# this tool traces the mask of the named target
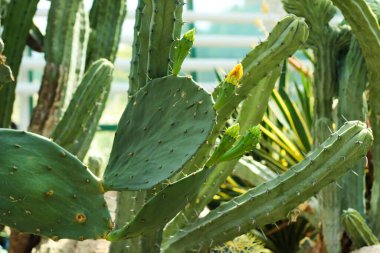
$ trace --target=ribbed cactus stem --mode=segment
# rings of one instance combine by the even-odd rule
[[[135,53],[136,52],[132,52],[138,56],[132,59],[132,64],[137,66],[137,70],[132,71],[136,73],[137,80],[134,81],[138,83],[134,89],[135,92],[146,85],[149,80],[148,70],[149,56],[149,49],[148,51],[150,40],[150,30],[151,18],[153,14],[153,4],[151,0],[139,0],[138,8],[135,12],[139,11],[137,17],[140,17],[141,21],[139,23],[139,19],[136,20],[137,24],[135,25],[139,28],[137,37],[139,41],[135,41],[134,44],[138,43],[136,47],[139,50]]]
[[[380,243],[373,233],[360,213],[354,209],[350,208],[347,210],[345,210],[341,216],[341,221],[344,228],[353,242],[355,246],[359,248],[361,247],[375,245]]]
[[[302,0],[298,1],[286,0],[282,0],[285,10],[298,16],[303,17],[309,26],[311,31],[308,44],[314,51],[315,56],[314,87],[314,115],[313,144],[317,146],[328,137],[333,125],[332,102],[336,91],[338,76],[337,62],[339,50],[350,41],[348,33],[345,28],[343,29],[332,27],[329,23],[336,13],[336,9],[330,0],[322,0],[318,1],[312,0]],[[324,241],[328,253],[340,253],[340,248],[341,228],[339,221],[341,198],[339,189],[328,185],[319,196],[323,229]]]
[[[351,44],[349,50],[345,59],[339,82],[339,103],[338,112],[341,126],[347,120],[353,120],[355,119],[365,121],[367,110],[367,106],[364,92],[367,85],[367,72],[364,59],[362,55],[360,47],[356,38],[352,38]],[[343,195],[342,209],[353,208],[363,215],[365,212],[365,200],[364,196],[365,188],[365,173],[364,169],[365,165],[365,161],[361,161],[356,164],[354,169],[357,174],[349,173],[342,177]]]
[[[86,56],[88,45],[90,32],[88,12],[85,8],[84,3],[81,3],[78,10],[76,17],[73,34],[73,40],[71,57],[66,89],[64,93],[65,93],[64,100],[62,101],[63,105],[62,104],[63,109],[60,109],[57,113],[60,117],[62,113],[67,107],[71,99],[74,92],[82,78],[85,70]]]
[[[5,45],[3,53],[7,59],[7,63],[10,67],[16,80],[18,75],[19,69],[26,44],[26,39],[32,24],[32,20],[37,8],[38,0],[31,0],[29,1],[11,1],[7,8],[7,16],[4,23],[4,28],[2,35]],[[11,121],[11,117],[13,110],[13,106],[15,98],[16,83],[14,81],[12,85],[8,85],[0,90],[0,127],[5,128],[10,127]]]
[[[128,95],[132,95],[138,90],[139,86],[139,64],[140,66],[139,56],[141,41],[140,35],[140,31],[142,23],[143,13],[145,3],[143,0],[139,0],[138,5],[135,12],[135,17],[134,34],[132,46],[132,55],[129,73],[129,86]]]
[[[176,0],[154,0],[153,3],[153,12],[150,27],[148,54],[148,77],[152,79],[162,77],[168,75],[172,64],[171,54],[172,46],[176,43],[172,43],[179,39],[181,30],[182,20],[182,15],[176,16],[179,11],[182,14],[183,2]],[[176,30],[176,23],[179,23],[179,25]]]
[[[94,62],[90,66],[73,96],[68,108],[56,127],[51,137],[54,141],[75,155],[77,155],[79,159],[83,159],[95,134],[99,121],[107,100],[113,77],[113,64],[105,59],[101,59]]]
[[[120,229],[127,224],[133,220],[141,208],[145,203],[145,199],[146,191],[125,191],[123,192],[118,192],[117,199],[117,205],[115,221],[115,230]],[[143,252],[140,237],[136,237],[128,239],[117,241],[112,242],[109,249],[109,253],[123,253],[127,251],[134,252]]]
[[[372,228],[378,236],[380,233],[380,219],[377,218],[380,211],[380,127],[380,101],[378,98],[378,94],[380,94],[380,73],[378,70],[378,64],[380,57],[380,31],[378,21],[378,19],[365,0],[333,0],[332,2],[339,8],[352,29],[352,31],[357,39],[362,50],[368,72],[369,90],[369,95],[370,119],[374,135],[374,145],[372,149],[374,173],[374,179],[371,198],[370,221]]]
[[[123,22],[124,22],[127,11],[127,0],[115,0],[111,1],[107,0],[94,0],[90,13],[90,22],[91,32],[86,62],[86,68],[88,68],[92,62],[97,60],[100,58],[105,58],[113,63],[115,60],[120,40]]]
[[[67,1],[52,0],[48,16],[48,22],[45,39],[45,55],[46,63],[41,87],[40,88],[38,101],[33,113],[29,129],[33,132],[48,136],[50,135],[58,120],[65,97],[67,86],[67,82],[70,78],[69,75],[75,73],[70,73],[70,69],[72,58],[73,43],[82,43],[79,41],[74,41],[74,33],[79,31],[74,30],[77,14],[80,8],[81,0]]]
[[[284,218],[291,214],[291,210],[329,184],[350,170],[350,165],[365,156],[373,141],[373,137],[371,131],[364,123],[351,121],[347,123],[324,142],[304,160],[273,180],[263,184],[228,202],[211,211],[209,214],[186,227],[166,241],[162,246],[163,252],[172,252],[196,250],[202,251],[247,232],[253,228],[257,228]]]

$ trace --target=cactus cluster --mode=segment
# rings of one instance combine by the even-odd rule
[[[2,35],[5,45],[3,55],[8,58],[0,63],[0,144],[0,181],[3,186],[0,192],[0,223],[22,232],[49,237],[55,240],[63,238],[79,240],[104,238],[112,242],[110,252],[123,252],[127,246],[133,248],[133,252],[204,252],[235,237],[287,217],[301,203],[352,170],[352,164],[362,165],[373,140],[372,131],[361,121],[353,120],[362,114],[354,115],[335,132],[326,134],[333,121],[330,113],[337,77],[335,61],[345,48],[349,48],[341,81],[346,85],[352,76],[361,83],[354,94],[363,95],[366,78],[362,73],[355,73],[354,62],[364,69],[363,60],[355,62],[363,39],[353,39],[347,27],[334,28],[327,24],[336,12],[330,1],[324,0],[315,5],[324,14],[321,19],[310,7],[308,0],[297,1],[283,0],[286,10],[292,13],[278,22],[266,40],[250,51],[220,83],[211,95],[188,76],[181,76],[181,66],[194,42],[194,29],[181,37],[183,2],[178,0],[138,0],[129,83],[129,99],[116,131],[110,157],[103,175],[95,176],[83,162],[94,135],[109,94],[121,29],[126,13],[126,0],[95,0],[89,16],[81,0],[66,1],[52,0],[43,50],[45,54],[46,64],[38,101],[33,114],[29,132],[8,129],[11,115],[18,70],[26,38],[31,27],[38,0],[28,1],[10,1]],[[266,110],[269,97],[280,74],[284,60],[301,48],[309,45],[317,52],[316,81],[324,84],[316,88],[315,148],[306,158],[283,174],[265,182],[213,210],[200,219],[200,214],[235,167],[242,156],[256,147],[261,137],[259,124]],[[107,191],[118,191],[118,207],[115,222],[111,218],[103,196]],[[363,49],[368,71],[372,73],[374,62]],[[371,108],[377,117],[377,102],[372,101]],[[348,86],[341,85],[341,94],[347,94]],[[377,75],[371,74],[369,79],[370,83],[376,82]],[[376,122],[372,123],[375,128],[375,146],[378,135]],[[321,196],[336,196],[334,190]],[[369,34],[375,44],[378,35]],[[332,202],[326,201],[320,205],[331,206]],[[326,229],[328,235],[338,228]],[[349,225],[357,219],[345,219]],[[234,123],[225,130],[225,125]]]

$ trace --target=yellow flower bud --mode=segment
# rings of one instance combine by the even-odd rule
[[[229,72],[225,80],[226,82],[231,84],[235,86],[238,86],[239,82],[243,75],[243,67],[241,63],[238,63],[240,64],[235,65],[233,69]]]

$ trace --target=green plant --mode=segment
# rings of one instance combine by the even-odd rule
[[[379,41],[380,29],[378,28],[379,6],[380,6],[378,1],[367,1],[361,0],[359,1],[333,1],[342,12],[347,21],[350,25],[355,36],[362,50],[368,73],[369,91],[370,120],[374,133],[375,140],[373,150],[373,159],[375,175],[373,184],[371,200],[370,219],[371,226],[377,235],[380,233],[380,224],[377,218],[379,211],[380,175],[379,177],[378,168],[380,168],[379,160],[379,131],[380,127],[379,120],[379,114],[380,107],[379,100],[377,97],[380,91],[380,87],[379,83],[380,77],[376,68],[377,59],[380,57],[380,39]],[[355,14],[351,13],[353,9]]]
[[[205,217],[199,219],[199,214],[231,173],[241,156],[254,148],[260,138],[259,123],[266,109],[269,97],[281,70],[283,61],[305,43],[308,37],[308,27],[302,19],[290,14],[279,22],[265,41],[251,51],[221,82],[211,96],[188,77],[177,76],[178,66],[173,69],[173,58],[180,66],[188,47],[182,49],[180,42],[182,1],[155,1],[141,0],[137,10],[130,79],[130,100],[118,124],[108,165],[102,178],[96,178],[76,156],[83,158],[104,105],[112,75],[112,64],[105,60],[91,61],[84,78],[76,77],[82,71],[70,71],[83,69],[83,53],[77,62],[70,48],[78,38],[78,48],[86,50],[86,37],[76,36],[69,24],[76,19],[86,31],[86,18],[80,1],[64,2],[53,0],[49,15],[46,50],[47,64],[42,86],[31,129],[52,137],[55,143],[39,135],[7,129],[0,129],[0,144],[8,148],[0,150],[1,180],[10,187],[0,192],[1,222],[19,230],[56,239],[69,238],[77,240],[105,238],[114,242],[138,237],[129,242],[135,252],[183,252],[195,250],[204,251],[253,229],[284,218],[298,205],[351,169],[349,165],[365,156],[372,143],[372,133],[363,122],[351,121],[346,123],[303,160],[283,174],[246,192],[213,210]],[[61,113],[66,84],[59,77],[81,81],[62,119],[58,117]],[[118,208],[115,227],[103,198],[106,191],[119,191]],[[234,126],[222,133],[227,121],[233,121],[232,114],[239,108],[239,113]],[[125,250],[124,243],[112,245],[111,251]],[[52,87],[55,91],[49,99],[42,99]],[[97,108],[88,106],[95,101],[101,104]],[[60,41],[62,28],[68,34]],[[94,15],[100,10],[95,0]],[[55,24],[57,20],[64,22],[62,26]],[[125,212],[132,207],[136,209],[131,213]],[[90,135],[83,134],[91,128]],[[247,109],[254,105],[254,112]],[[115,21],[121,26],[120,18]],[[82,114],[89,110],[87,117]],[[100,87],[104,81],[107,85]]]
[[[341,217],[341,220],[344,228],[357,247],[361,247],[379,244],[378,240],[369,227],[366,223],[365,219],[360,215],[360,213],[355,210],[350,208],[350,209],[344,211]]]
[[[27,44],[33,49],[45,53],[46,64],[42,83],[39,94],[39,100],[32,117],[32,121],[29,130],[55,139],[59,143],[81,159],[85,156],[93,137],[107,100],[112,78],[113,64],[105,59],[97,61],[101,56],[114,61],[119,41],[121,27],[126,12],[125,8],[126,2],[125,0],[107,2],[107,10],[117,7],[118,13],[104,17],[104,13],[92,11],[91,22],[81,0],[66,2],[52,0],[48,16],[47,31],[45,37],[32,22],[39,1],[11,1],[7,7],[6,15],[2,18],[3,30],[2,37],[5,44],[2,59],[7,59],[7,63],[13,71],[14,80],[7,84],[1,83],[0,92],[0,127],[10,127],[18,73],[24,49]],[[20,233],[13,229],[10,238],[10,251],[19,252],[25,252],[30,251],[38,237]],[[101,55],[94,56],[87,48],[91,24],[92,29],[91,46],[95,46]],[[99,35],[111,26],[115,30],[106,36],[95,36]],[[100,1],[95,1],[92,9],[96,9]],[[2,79],[6,80],[5,70],[1,75]],[[101,20],[101,25],[94,25],[95,21]],[[86,65],[86,57],[91,58]],[[83,78],[85,68],[88,70]]]

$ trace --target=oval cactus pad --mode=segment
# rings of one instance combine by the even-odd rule
[[[129,190],[148,189],[170,177],[180,170],[206,140],[215,122],[215,113],[211,96],[201,88],[189,77],[178,77],[171,76],[163,78],[154,79],[132,97],[120,120],[114,141],[109,162],[104,175],[104,185],[107,190]]]
[[[112,224],[109,212],[104,199],[100,182],[79,160],[58,145],[43,137],[30,133],[6,129],[0,129],[0,224],[4,224],[21,231],[45,236],[55,239],[67,238],[78,240],[93,238],[104,238],[112,228]]]

